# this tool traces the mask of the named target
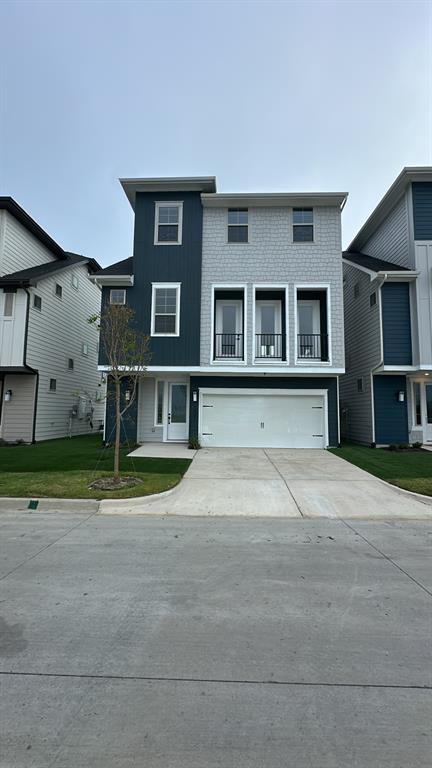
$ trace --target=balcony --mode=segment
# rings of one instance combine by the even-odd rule
[[[297,358],[300,360],[307,360],[324,362],[328,362],[329,358],[328,353],[328,334],[298,334],[297,339]]]
[[[262,333],[258,334],[255,334],[255,359],[259,359],[282,360],[282,345],[283,335],[274,333]]]
[[[216,333],[214,337],[214,359],[217,360],[223,359],[238,360],[243,360],[244,346],[244,338],[243,333]]]

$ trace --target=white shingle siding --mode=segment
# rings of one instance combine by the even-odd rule
[[[100,383],[100,374],[97,369],[99,334],[97,328],[88,322],[88,318],[98,312],[100,307],[100,290],[89,279],[86,265],[77,265],[40,281],[36,287],[30,289],[31,295],[27,350],[27,364],[39,372],[39,382],[36,424],[36,440],[50,439],[67,435],[69,428],[69,418],[72,407],[77,404],[79,396],[87,394],[94,404],[93,422],[95,429],[104,418],[104,393]],[[72,433],[79,434],[92,431],[88,419],[73,418]],[[34,292],[42,298],[42,311],[33,308],[33,296]],[[63,289],[62,299],[55,297],[55,283],[60,283]],[[52,377],[57,380],[56,392],[49,392],[49,382]],[[72,272],[78,276],[79,286],[77,291],[72,285]],[[74,370],[67,370],[68,358],[74,359]],[[88,355],[82,355],[82,343],[88,344]],[[96,401],[97,392],[102,400]]]
[[[0,275],[3,275],[33,267],[56,260],[52,253],[12,215],[4,210],[0,212],[1,216],[0,235]]]
[[[360,251],[376,258],[383,259],[403,267],[410,267],[409,229],[407,196],[405,194],[370,238],[365,242]]]
[[[245,244],[227,243],[227,209],[204,208],[203,221],[202,299],[201,308],[201,364],[206,366],[210,363],[211,347],[211,306],[212,284],[247,283],[247,337],[246,344],[248,365],[252,362],[253,307],[252,303],[253,285],[283,284],[288,286],[289,364],[293,364],[295,352],[294,325],[294,284],[330,284],[331,316],[328,323],[331,330],[331,361],[333,367],[343,367],[344,362],[341,243],[340,210],[334,207],[314,207],[314,227],[315,243],[292,243],[292,213],[290,208],[269,207],[265,208],[249,208],[249,242]]]
[[[349,265],[344,265],[344,303],[346,354],[346,374],[340,378],[340,401],[342,410],[347,409],[346,416],[342,421],[342,426],[348,425],[348,432],[342,436],[363,443],[371,443],[373,439],[371,372],[381,361],[380,306],[380,299],[376,280],[371,281],[369,275]],[[364,393],[357,392],[357,380],[362,377],[364,381]],[[376,306],[370,307],[370,293],[377,292],[377,301]],[[359,283],[359,296],[354,298],[354,285]]]

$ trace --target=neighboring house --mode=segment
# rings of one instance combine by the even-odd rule
[[[150,335],[151,361],[139,387],[139,394],[125,427],[130,440],[139,442],[199,440],[202,446],[229,446],[319,448],[339,443],[338,376],[344,372],[343,302],[340,219],[346,193],[250,194],[217,194],[214,177],[206,178],[125,179],[120,181],[135,213],[134,253],[132,257],[99,272],[92,278],[103,287],[103,307],[105,302],[124,303],[133,308],[140,328]],[[107,411],[106,440],[114,433],[111,410]],[[101,369],[107,363],[101,356]]]
[[[98,351],[98,330],[88,323],[88,318],[100,310],[101,291],[88,277],[101,267],[92,259],[66,252],[10,197],[0,197],[0,438],[8,442],[21,441],[30,442],[90,432],[101,428],[104,409],[103,387],[97,365]]]
[[[409,442],[432,443],[432,168],[405,168],[380,202],[344,254],[344,282],[346,374],[341,380],[342,428],[344,436],[356,441],[369,444],[405,444]]]

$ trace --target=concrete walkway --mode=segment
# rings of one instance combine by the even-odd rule
[[[196,450],[189,449],[187,443],[150,442],[139,446],[138,448],[131,452],[128,456],[138,458],[158,458],[193,459],[196,453]]]
[[[373,518],[432,518],[432,499],[428,502],[392,487],[342,459],[326,451],[315,450],[218,448],[198,451],[182,482],[173,490],[155,497],[101,502],[100,511],[105,514],[135,514],[211,516],[237,515],[251,517],[284,517]]]

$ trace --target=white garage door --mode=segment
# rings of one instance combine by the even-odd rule
[[[259,393],[255,390],[251,393],[226,393],[222,390],[216,393],[201,393],[201,420],[200,439],[201,445],[208,447],[269,447],[292,448],[322,448],[326,446],[325,414],[325,403],[323,394],[307,394],[277,393],[273,390],[268,394]]]

